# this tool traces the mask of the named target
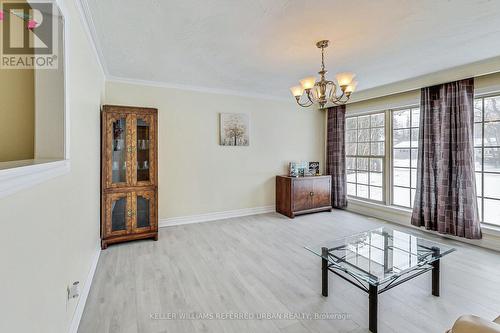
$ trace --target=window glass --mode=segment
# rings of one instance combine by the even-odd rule
[[[385,146],[385,112],[362,116],[346,117],[346,147],[347,189],[347,194],[350,196],[377,201],[383,201],[384,195],[384,168]]]
[[[406,109],[392,111],[392,153],[393,158],[392,165],[392,204],[409,208],[413,207],[414,198],[416,186],[416,172],[418,157],[418,149],[420,114],[420,108],[410,108]]]
[[[500,124],[500,96],[476,98],[474,105],[474,150],[476,177],[476,187],[480,219],[485,223],[500,226]]]

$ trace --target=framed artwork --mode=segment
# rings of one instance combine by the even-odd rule
[[[227,146],[249,146],[249,115],[242,113],[220,113],[220,145]]]
[[[294,161],[289,163],[289,175],[292,177],[301,177],[309,175],[308,164],[307,162],[298,161]]]
[[[320,174],[319,165],[320,167],[319,162],[309,162],[309,173],[312,175],[318,175]]]

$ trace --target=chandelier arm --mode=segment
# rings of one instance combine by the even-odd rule
[[[304,107],[309,107],[313,105],[313,103],[305,104],[298,103],[299,106]]]
[[[330,93],[327,99],[333,101],[334,95],[336,98],[337,85],[333,82],[331,81],[329,82],[332,82],[332,90],[331,88]]]
[[[313,103],[314,104],[313,98],[311,98],[311,89],[309,89],[306,91],[306,95],[312,106]]]
[[[338,98],[335,94],[334,100],[333,98],[332,102],[341,102],[342,98],[345,96],[345,92],[343,90],[342,93]]]
[[[335,100],[330,101],[335,105],[343,105],[347,103],[350,100],[351,94],[343,94],[341,97],[334,101]],[[343,97],[345,97],[345,100],[342,100]]]
[[[313,103],[309,101],[309,104],[308,102],[302,103],[301,104],[300,100],[303,95],[295,98],[298,105],[302,107],[308,107],[312,105]]]

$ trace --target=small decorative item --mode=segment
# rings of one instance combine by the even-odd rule
[[[309,162],[309,173],[312,175],[320,175],[319,162]]]
[[[289,163],[289,175],[292,177],[302,177],[310,175],[309,173],[308,162],[304,162],[300,161],[298,162],[294,161]]]
[[[31,30],[35,29],[37,27],[38,23],[34,20],[30,19],[27,24],[27,28]]]
[[[227,146],[249,146],[249,117],[247,114],[239,113],[220,113],[220,145]]]
[[[299,175],[297,164],[296,162],[290,162],[289,165],[289,176],[292,177],[298,177]]]
[[[299,163],[299,176],[301,177],[308,176],[309,174],[308,166],[308,162],[306,161],[302,161],[300,162]]]
[[[305,175],[305,171],[306,169],[302,167],[301,167],[297,169],[299,170],[298,171],[299,177],[304,177]]]

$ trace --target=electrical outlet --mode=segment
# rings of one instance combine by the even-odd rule
[[[79,297],[79,281],[75,281],[72,285],[68,286],[67,290],[68,294],[68,300],[73,299]]]

